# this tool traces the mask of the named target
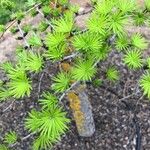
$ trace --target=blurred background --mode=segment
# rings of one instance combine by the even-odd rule
[[[26,9],[27,7],[25,6],[29,5],[35,1],[31,0],[0,0],[0,24],[4,24],[4,25],[8,22],[10,21],[13,16],[13,14],[17,11],[22,11]]]

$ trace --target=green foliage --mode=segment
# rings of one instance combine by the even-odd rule
[[[122,36],[124,37],[120,37],[116,39],[115,45],[116,49],[120,51],[120,50],[124,50],[128,49],[129,45],[129,41],[127,36]]]
[[[11,62],[6,62],[1,64],[1,69],[5,71],[6,72],[8,72],[13,69],[13,66]]]
[[[68,13],[66,14],[62,17],[59,19],[53,19],[52,24],[53,22],[53,27],[55,31],[55,32],[70,33],[72,30],[74,26],[74,22],[73,15],[72,13]]]
[[[106,75],[107,79],[111,81],[115,81],[119,79],[119,74],[118,69],[117,71],[115,67],[109,67],[106,72]]]
[[[98,87],[101,86],[103,81],[100,79],[94,79],[96,80],[92,80],[92,84],[94,87]]]
[[[95,7],[95,9],[99,14],[106,15],[111,12],[113,8],[115,3],[114,4],[114,0],[110,1],[106,0],[102,0],[99,4],[99,1]]]
[[[0,88],[0,102],[3,101],[7,100],[11,95],[10,94],[10,93],[7,88],[1,87]]]
[[[80,7],[77,5],[72,4],[74,5],[72,5],[71,3],[69,6],[69,10],[73,12],[73,13],[77,13],[79,11]]]
[[[95,68],[92,60],[86,60],[82,61],[84,60],[79,60],[75,65],[72,70],[73,78],[76,80],[86,81],[91,80],[94,75],[95,75],[96,71],[96,70]]]
[[[18,45],[16,48],[16,52],[17,58],[18,56],[18,55],[22,53],[22,51],[23,53],[25,49],[24,48],[22,45]],[[20,58],[18,58],[18,59],[19,59]]]
[[[124,13],[133,12],[136,8],[136,0],[120,0],[116,1],[116,3],[119,9]]]
[[[27,33],[31,30],[31,26],[29,25],[24,25],[22,28],[22,30],[26,33]]]
[[[69,119],[66,118],[66,113],[64,112],[63,111],[61,107],[56,106],[54,107],[49,108],[51,109],[43,110],[40,112],[33,110],[29,114],[28,118],[26,118],[26,128],[30,130],[32,132],[38,132],[40,135],[38,139],[34,142],[34,148],[38,149],[39,148],[46,148],[50,146],[51,146],[52,143],[57,141],[59,140],[61,135],[64,134],[67,129],[68,129],[67,124],[69,123]]]
[[[107,31],[108,25],[108,16],[102,15],[98,15],[95,13],[93,13],[90,18],[87,22],[87,26],[89,30],[89,31],[102,34],[103,35],[105,35]]]
[[[89,32],[85,32],[87,33],[80,34],[75,36],[73,40],[73,46],[74,46],[76,50],[78,50],[82,52],[93,52],[100,49],[102,45],[101,39],[97,34],[93,34]]]
[[[21,66],[13,66],[13,64],[9,62],[7,62],[2,65],[3,70],[5,70],[7,74],[7,75],[10,79],[23,78],[26,74],[23,67]]]
[[[57,98],[55,98],[57,97],[48,92],[45,92],[42,94],[43,98],[39,100],[39,102],[42,106],[43,111],[45,109],[50,109],[52,107],[56,106],[56,105],[58,102]]]
[[[20,69],[21,67],[24,72],[25,72],[26,65],[29,65],[25,63],[28,61],[27,60],[27,59],[29,55],[27,55],[31,52],[26,52],[24,48],[20,46],[21,47],[17,47],[16,52],[18,64],[20,67]]]
[[[110,51],[110,47],[108,45],[104,45],[99,49],[95,50],[94,52],[89,54],[89,58],[92,58],[93,56],[93,59],[100,60],[105,60],[107,58]]]
[[[30,13],[31,17],[35,17],[38,13],[34,8]]]
[[[5,24],[10,21],[11,17],[11,14],[15,13],[20,10],[25,10],[26,5],[24,5],[24,4],[26,0],[1,0],[0,3],[0,15],[1,13],[0,18],[0,24]]]
[[[45,57],[54,61],[60,60],[64,55],[65,53],[66,45],[66,41],[65,43],[66,39],[65,40],[66,36],[66,35],[62,33],[56,32],[52,33],[49,33],[46,38],[45,42],[47,47],[48,47],[48,49],[45,53],[44,55]]]
[[[30,38],[29,40],[28,38],[28,43],[32,46],[38,47],[42,46],[42,42],[39,36],[38,36],[34,33],[35,34],[31,37]]]
[[[54,138],[54,139],[59,137],[60,134],[64,134],[64,132],[67,128],[66,123],[67,123],[70,121],[65,117],[66,113],[62,111],[62,108],[58,107],[51,107],[51,109],[49,110],[44,110],[41,112],[36,111],[32,110],[30,114],[29,112],[29,116],[26,120],[26,126],[29,130],[34,132],[35,131],[40,132],[40,133],[42,136]]]
[[[133,16],[133,18],[135,25],[139,26],[144,25],[144,24],[146,20],[146,15],[142,12],[144,11],[139,11],[141,12],[136,12]]]
[[[29,52],[25,63],[26,64],[26,68],[25,69],[33,72],[37,72],[36,73],[42,70],[43,64],[44,62],[42,56],[41,57],[40,53],[36,53],[38,54],[31,52]]]
[[[147,60],[148,67],[150,70],[150,57],[148,57]]]
[[[150,74],[147,70],[147,72],[144,73],[146,74],[143,74],[140,80],[140,85],[143,91],[144,91],[144,95],[147,95],[148,98],[150,98]]]
[[[114,10],[115,12],[114,7],[116,7],[115,9],[118,11],[122,12],[123,14],[127,13],[132,12],[136,9],[137,9],[136,0],[123,0],[125,1],[119,0],[110,0],[112,1],[106,0],[102,0],[100,1],[95,1],[97,4],[95,8],[98,13],[103,15],[107,15],[114,12]]]
[[[30,96],[30,92],[32,88],[31,86],[31,82],[25,74],[23,75],[25,76],[21,76],[11,80],[10,81],[8,84],[8,89],[11,95],[16,98],[21,98],[27,95],[28,96]]]
[[[60,0],[57,2],[61,5],[67,5],[68,4],[68,0]]]
[[[0,18],[0,24],[6,24],[9,20],[10,22],[10,13],[11,15],[10,10],[2,8],[0,10],[0,15],[1,13]]]
[[[0,150],[8,150],[8,149],[5,145],[1,144],[0,145]]]
[[[0,25],[0,33],[4,32],[5,30],[5,26],[4,25]]]
[[[46,149],[51,148],[52,147],[52,143],[56,143],[57,141],[57,139],[54,139],[50,137],[40,136],[38,138],[34,140],[32,148],[33,150]]]
[[[32,88],[30,84],[31,84],[31,82],[27,76],[27,75],[24,69],[24,66],[16,65],[15,67],[9,62],[7,62],[2,65],[2,68],[6,73],[9,79],[9,82],[7,83],[8,91],[10,92],[8,92],[4,89],[2,89],[0,93],[1,93],[1,97],[3,97],[5,99],[7,96],[6,95],[12,96],[16,98],[20,98],[25,96],[25,95],[29,96],[30,95],[30,91]]]
[[[27,0],[26,5],[30,7],[31,6],[35,5],[36,1],[34,0]]]
[[[52,11],[50,7],[48,6],[43,6],[42,9],[42,13],[43,11],[44,15],[49,15],[51,12]]]
[[[23,67],[19,66],[15,66],[17,67],[13,67],[12,70],[10,67],[10,71],[9,69],[7,76],[12,80],[21,79],[23,79],[27,77],[27,75]]]
[[[132,69],[136,69],[142,67],[143,61],[141,57],[141,51],[134,49],[136,50],[128,50],[124,57],[124,62],[128,67]]]
[[[148,0],[144,0],[146,9],[149,11],[150,11],[150,1]]]
[[[45,52],[44,56],[54,61],[60,60],[64,56],[67,44],[66,46],[66,35],[63,33],[55,32],[53,33],[48,34],[45,40],[46,45],[48,48],[49,49]]]
[[[17,140],[18,137],[16,133],[17,132],[11,131],[7,133],[6,132],[4,139],[5,143],[10,144],[14,144]]]
[[[10,30],[12,34],[13,34],[17,33],[18,29],[15,27],[13,28],[10,29]]]
[[[53,78],[54,84],[53,82],[52,89],[56,91],[54,92],[63,92],[67,89],[69,88],[70,83],[71,79],[71,75],[67,73],[63,72],[61,72],[57,74],[57,76]]]
[[[38,27],[39,31],[43,32],[47,29],[48,25],[46,22],[42,21],[39,25]]]
[[[113,14],[109,16],[109,30],[113,32],[115,34],[119,36],[119,37],[124,35],[125,34],[125,30],[124,29],[128,22],[128,16],[123,14],[123,13],[118,12],[114,12]]]
[[[9,0],[1,0],[0,3],[0,7],[5,8],[14,7],[14,3]]]
[[[47,51],[44,56],[45,56],[49,59],[53,61],[56,61],[61,59],[61,57],[62,59],[65,53],[65,51],[64,47],[60,47],[62,48],[52,48]]]
[[[19,11],[15,13],[13,17],[15,17],[12,19],[16,18],[18,20],[22,20],[24,17],[24,13],[21,11]]]
[[[146,49],[148,45],[147,42],[144,37],[142,37],[139,33],[135,33],[137,34],[132,35],[131,40],[131,44],[137,48],[142,49]]]
[[[60,48],[64,46],[66,46],[66,35],[64,33],[60,32],[56,32],[52,33],[48,33],[47,38],[46,36],[45,42],[49,49],[54,48],[60,47]]]

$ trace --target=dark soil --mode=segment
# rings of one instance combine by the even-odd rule
[[[103,85],[99,87],[95,88],[91,85],[87,85],[87,94],[88,92],[93,107],[93,111],[96,128],[95,134],[90,138],[82,138],[78,136],[74,123],[71,127],[71,131],[63,138],[59,145],[56,145],[54,149],[57,150],[71,150],[69,149],[78,150],[150,150],[150,123],[149,119],[150,113],[150,104],[148,100],[142,96],[142,94],[137,86],[138,80],[142,72],[128,71],[122,63],[121,63],[119,54],[112,53],[109,58],[110,63],[100,63],[101,68],[98,70],[97,78],[105,78],[102,73],[108,65],[116,64],[121,74],[120,79],[116,84],[112,84],[106,81],[104,81]],[[134,93],[138,93],[133,96],[128,96]]]

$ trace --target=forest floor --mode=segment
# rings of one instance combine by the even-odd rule
[[[104,81],[102,85],[98,87],[94,87],[92,84],[88,84],[86,91],[89,96],[93,109],[93,114],[96,127],[96,130],[93,136],[88,138],[84,138],[79,136],[75,125],[75,121],[72,119],[69,131],[63,136],[61,141],[56,144],[53,148],[53,150],[150,150],[150,101],[143,96],[138,86],[138,81],[140,77],[144,70],[136,71],[132,71],[128,70],[122,62],[122,55],[114,50],[113,50],[108,57],[107,61],[99,63],[99,68],[97,73],[96,78],[100,78]],[[33,76],[33,90],[30,98],[26,98],[15,101],[14,99],[1,103],[0,104],[0,143],[2,140],[2,138],[6,132],[12,130],[17,132],[21,138],[29,134],[24,127],[24,120],[30,110],[38,107],[37,102],[38,97],[41,92],[45,90],[48,90],[51,84],[50,78],[48,74],[52,75],[57,71],[57,67],[49,63],[46,71],[49,74],[44,73],[43,79],[40,86],[40,93],[38,92],[39,84],[40,79],[42,74],[36,75]],[[14,59],[14,50],[18,43],[12,35],[8,32],[4,37],[0,44],[0,58],[1,62],[10,59]],[[120,73],[120,80],[115,83],[111,83],[107,81],[104,73],[106,68],[111,65],[115,65]],[[16,145],[11,148],[11,150],[30,150],[30,146],[32,142],[34,137],[30,135],[30,137],[22,141],[18,141]],[[127,30],[130,32],[141,32],[150,42],[150,31],[147,27],[139,28],[131,27]],[[77,23],[80,27],[84,28],[84,20],[88,17],[88,13],[84,15],[78,16]],[[65,108],[68,112],[68,117],[73,118],[69,106],[67,99],[64,99],[63,102]],[[31,20],[27,19],[31,24],[40,21],[40,17],[35,20],[29,21]],[[150,55],[150,47],[144,55]],[[4,74],[0,72],[0,79],[4,78]],[[87,3],[81,3],[82,7],[86,7]],[[77,3],[81,2],[78,0]]]

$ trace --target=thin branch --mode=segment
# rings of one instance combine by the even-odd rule
[[[88,31],[88,29],[82,29],[84,30],[73,32],[71,32],[73,36],[74,35],[82,34]]]
[[[41,90],[42,78],[43,80],[44,74],[46,72],[43,72],[39,80],[38,93],[38,98],[39,100]]]
[[[135,92],[120,99],[119,100],[121,101],[131,97],[135,95],[140,93],[139,86],[138,87],[139,83],[137,83],[134,89]]]
[[[136,92],[131,94],[124,97],[118,100],[120,101],[124,100],[133,96],[141,92],[138,91]]]
[[[97,66],[98,62],[99,64],[100,59],[99,59],[94,63],[93,67]]]
[[[5,112],[12,107],[15,101],[16,100],[13,100],[10,105],[3,110],[3,114]]]
[[[51,29],[55,28],[53,26],[47,18],[46,19],[44,15],[38,7],[37,6],[36,10],[41,14],[42,17],[43,15],[43,19],[44,17],[46,22],[50,27]]]
[[[24,38],[24,34],[19,24],[17,24],[19,31],[27,47],[31,47],[30,46],[27,41],[25,37]]]
[[[49,73],[45,70],[42,71],[47,74],[50,78],[51,78],[55,77]]]
[[[33,132],[31,133],[26,136],[22,138],[21,137],[21,141],[24,141],[29,138],[37,132]],[[18,144],[20,143],[18,142],[15,143],[8,146],[11,148],[17,145]]]
[[[61,101],[69,91],[79,83],[79,81],[77,81],[73,83],[70,87],[71,88],[69,88],[60,96],[59,100],[61,103]]]
[[[5,30],[0,37],[0,40],[2,38],[7,30],[17,22],[16,18],[15,20],[14,20],[7,26]]]
[[[29,134],[21,139],[21,141],[23,141],[27,139],[36,133],[37,132],[33,132]]]
[[[74,53],[68,56],[65,56],[62,61],[64,61],[68,59],[70,59],[75,57],[80,53]]]
[[[60,96],[59,100],[61,103],[61,101],[69,91],[75,87],[79,82],[80,81],[77,81],[73,83],[70,87],[71,88],[69,88]],[[99,62],[99,60],[98,60],[94,63],[93,67],[95,67]]]

